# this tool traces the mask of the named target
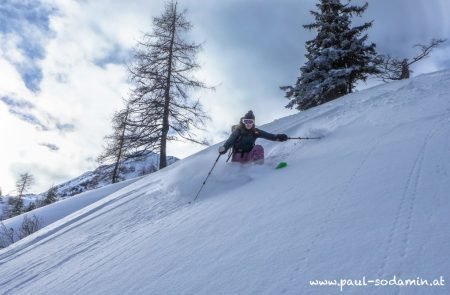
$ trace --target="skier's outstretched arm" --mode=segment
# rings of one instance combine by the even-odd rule
[[[288,138],[289,137],[285,134],[274,134],[258,129],[259,133],[259,137],[269,140],[274,141],[286,141]]]

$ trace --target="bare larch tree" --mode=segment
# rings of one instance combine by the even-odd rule
[[[16,195],[20,198],[23,197],[24,193],[28,191],[34,183],[34,176],[27,172],[28,173],[20,174],[18,181],[16,183],[16,187],[18,195]]]
[[[34,182],[34,178],[31,174],[27,172],[27,173],[20,174],[19,178],[16,183],[17,196],[15,198],[11,199],[12,210],[10,216],[11,217],[22,214],[23,208],[23,196],[30,188],[33,184]]]
[[[200,45],[186,41],[184,36],[192,27],[191,23],[185,19],[186,11],[179,12],[176,2],[166,3],[165,12],[161,16],[153,18],[153,32],[144,34],[143,38],[135,48],[134,61],[129,67],[131,80],[133,87],[128,102],[130,114],[128,120],[129,124],[135,128],[134,146],[139,150],[154,151],[160,154],[159,169],[167,166],[166,156],[167,140],[186,140],[202,144],[207,144],[205,140],[196,140],[192,128],[200,129],[208,117],[198,100],[192,99],[189,95],[190,91],[201,88],[208,88],[193,76],[193,72],[199,68],[196,58]]]
[[[112,121],[113,133],[105,137],[106,144],[102,153],[96,160],[100,163],[108,163],[112,162],[114,166],[112,171],[111,180],[113,184],[119,181],[119,167],[121,162],[130,158],[136,155],[133,151],[134,142],[132,129],[128,122],[130,112],[128,106],[123,110],[119,111],[114,114]]]

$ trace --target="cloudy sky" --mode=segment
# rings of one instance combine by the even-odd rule
[[[103,137],[109,132],[112,113],[122,107],[122,98],[127,96],[128,91],[126,63],[129,59],[131,50],[144,32],[150,32],[152,17],[160,15],[164,6],[163,0],[2,0],[0,6],[0,184],[4,194],[12,192],[18,175],[30,171],[36,178],[33,192],[42,192],[50,187],[97,166],[95,159],[102,149]],[[312,38],[315,33],[306,31],[301,26],[313,21],[309,11],[314,8],[315,0],[179,0],[180,6],[188,10],[187,18],[195,25],[188,38],[205,44],[198,57],[203,67],[196,76],[217,89],[196,93],[212,118],[204,135],[214,144],[227,137],[230,128],[249,108],[255,112],[258,126],[296,112],[284,108],[287,102],[278,86],[295,83],[299,68],[304,62],[304,42]],[[411,57],[418,51],[413,45],[419,43],[426,44],[433,38],[450,38],[450,0],[371,0],[363,18],[355,19],[353,23],[374,20],[373,28],[368,32],[371,43],[375,41],[379,53],[400,57]],[[450,68],[450,41],[432,52],[432,56],[413,67],[414,75]],[[170,143],[168,154],[183,158],[203,148],[185,143]],[[380,82],[373,81],[358,86],[360,90]],[[360,5],[364,1],[352,1]]]

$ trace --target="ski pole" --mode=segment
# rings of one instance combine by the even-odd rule
[[[304,139],[308,140],[313,139],[320,139],[323,137],[288,137],[288,139]]]
[[[192,202],[194,202],[196,200],[204,186],[207,180],[211,174],[219,159],[221,155],[222,154],[219,154],[214,164],[209,172],[200,189]]]
[[[233,152],[231,148],[226,162],[228,163],[233,154]]]

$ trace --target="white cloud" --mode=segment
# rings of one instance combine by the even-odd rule
[[[10,33],[2,34],[0,32],[0,55],[1,57],[14,63],[20,63],[24,62],[26,58],[23,53],[21,49],[19,47],[20,40],[19,36]]]
[[[9,144],[2,149],[3,154],[1,163],[10,163],[10,165],[2,165],[0,185],[5,187],[4,191],[9,191],[13,187],[14,177],[21,170],[30,169],[42,171],[37,177],[36,190],[45,190],[52,182],[55,175],[74,176],[94,166],[92,160],[100,152],[103,137],[109,131],[111,114],[121,106],[121,98],[126,95],[127,88],[126,81],[127,76],[126,69],[123,65],[108,64],[102,67],[96,66],[95,61],[115,49],[115,44],[123,41],[115,39],[114,30],[122,27],[120,18],[111,19],[107,17],[99,18],[101,6],[91,7],[79,3],[66,1],[58,3],[61,13],[51,18],[50,27],[54,32],[54,37],[45,46],[46,56],[38,63],[44,74],[39,93],[33,93],[26,88],[17,70],[10,62],[15,61],[24,61],[18,55],[8,61],[1,59],[0,64],[6,78],[0,80],[0,94],[10,96],[33,103],[35,107],[31,112],[45,124],[50,120],[75,124],[74,132],[63,133],[56,129],[44,132],[38,130],[32,125],[21,120],[9,113],[5,104],[1,104],[1,134],[5,136]],[[19,37],[11,34],[8,38],[10,46],[3,51],[9,54],[17,52]],[[42,142],[54,144],[60,148],[56,153],[42,146]],[[116,14],[120,14],[119,8]]]
[[[36,130],[35,127],[27,123],[10,114],[4,104],[0,104],[0,133],[2,137],[0,159],[0,175],[1,185],[5,194],[14,189],[15,180],[19,173],[30,172],[32,171],[19,171],[12,169],[18,163],[24,163],[36,161],[38,156],[40,161],[44,159],[41,154],[36,154],[33,150],[29,149],[39,140],[39,134]]]
[[[13,93],[29,93],[19,74],[14,66],[8,61],[3,58],[0,58],[0,67],[2,75],[0,82],[0,95],[7,95]]]

